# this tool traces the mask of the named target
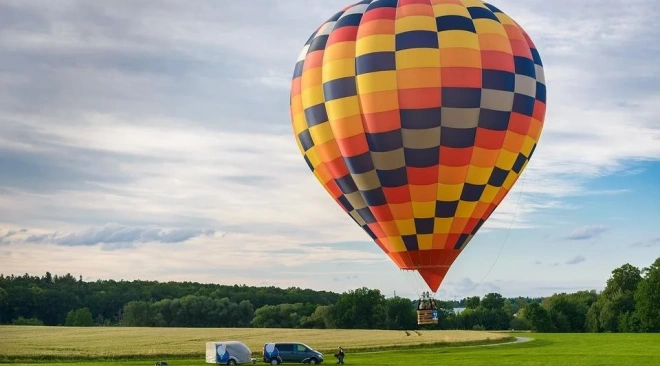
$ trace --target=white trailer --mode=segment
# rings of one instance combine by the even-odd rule
[[[230,365],[251,363],[256,364],[256,359],[252,357],[252,352],[244,343],[236,341],[216,341],[214,342],[206,342],[206,363],[217,364],[226,364]]]

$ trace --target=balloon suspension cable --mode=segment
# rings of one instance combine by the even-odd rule
[[[416,297],[420,297],[421,291],[419,285],[414,276],[414,271],[406,269],[402,269],[400,270],[404,273],[404,277],[409,286],[409,289],[413,291]]]
[[[404,277],[409,285],[409,289],[412,290],[417,298],[421,298],[423,292],[426,286],[421,277],[415,270],[407,269],[401,269],[402,272],[404,272]]]
[[[493,269],[495,265],[499,259],[505,245],[512,229],[513,224],[515,221],[516,214],[520,203],[523,191],[526,178],[526,176],[524,173],[522,176],[519,195],[517,200],[511,220],[507,231],[504,239],[497,255],[491,266],[487,272],[478,284],[474,289],[476,289],[480,287]]]
[[[414,270],[406,269],[401,269],[402,272],[404,272],[404,276],[418,299],[421,299],[427,296],[434,298],[436,293],[429,291],[428,286],[424,280],[421,276],[418,271]]]

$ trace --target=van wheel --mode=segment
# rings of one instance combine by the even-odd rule
[[[317,360],[315,358],[311,358],[309,362],[311,364],[317,364]]]
[[[276,359],[272,359],[270,363],[271,365],[275,365],[279,364],[278,360]]]
[[[235,365],[236,363],[236,361],[232,359],[231,358],[228,362],[229,365]]]

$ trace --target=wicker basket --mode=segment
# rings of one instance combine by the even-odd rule
[[[424,310],[417,310],[417,317],[418,325],[433,324],[438,324],[437,311],[437,310],[426,309]],[[434,312],[436,315],[436,317],[434,317]]]

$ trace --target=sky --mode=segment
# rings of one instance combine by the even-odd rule
[[[384,294],[416,297],[423,288],[415,274],[399,270],[327,194],[309,171],[296,146],[289,116],[289,87],[294,65],[304,43],[316,27],[350,2],[289,0],[249,2],[211,1],[116,1],[108,2],[7,0],[0,4],[0,270],[4,274],[71,274],[88,280],[109,279],[176,281],[308,288],[341,292],[362,287],[378,289]],[[547,296],[554,293],[603,288],[613,269],[627,263],[644,268],[660,255],[660,43],[660,9],[650,0],[525,1],[501,0],[492,3],[517,21],[532,37],[544,61],[549,103],[542,138],[525,172],[512,191],[453,264],[436,297],[450,299],[496,292],[509,296]]]

